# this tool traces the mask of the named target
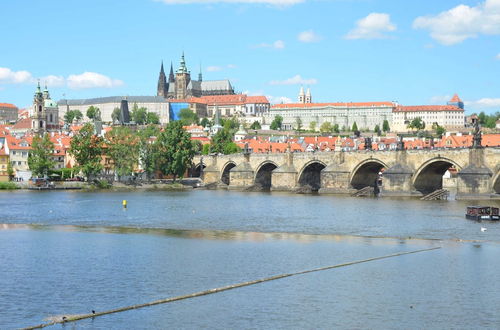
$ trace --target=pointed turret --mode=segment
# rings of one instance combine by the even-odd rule
[[[45,82],[45,88],[43,92],[43,98],[46,99],[50,99],[50,96],[47,85]]]
[[[200,65],[200,69],[198,77],[198,81],[200,81],[201,83],[202,79],[202,73],[201,62]]]
[[[166,78],[163,65],[163,60],[161,63],[161,67],[159,75],[158,83],[157,88],[157,96],[161,96],[166,98],[167,96],[168,89],[168,85],[166,81]]]
[[[168,82],[171,83],[175,83],[175,78],[173,68],[173,63],[171,62],[170,72],[169,74],[169,78]]]
[[[188,72],[185,61],[184,52],[183,52],[181,57],[179,69],[178,68],[177,73],[186,73]]]
[[[464,105],[463,101],[459,98],[458,94],[455,93],[451,100],[448,103],[447,101],[447,105],[450,105],[455,106],[461,109],[464,109]]]
[[[298,97],[298,102],[301,103],[305,103],[305,96],[303,87],[301,86]]]
[[[307,91],[305,97],[305,103],[312,103],[312,98],[310,90],[310,88],[307,88]]]

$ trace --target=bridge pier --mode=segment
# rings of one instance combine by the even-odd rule
[[[202,176],[201,180],[202,179],[205,185],[211,185],[219,183],[220,177],[220,171],[217,166],[217,156],[215,155],[211,157],[212,161],[210,165],[206,166],[203,170]]]
[[[298,179],[298,172],[293,164],[285,164],[275,169],[272,173],[272,182],[271,191],[292,191],[296,187]]]
[[[318,193],[325,194],[349,194],[355,191],[350,184],[350,176],[351,172],[349,168],[343,164],[336,163],[332,163],[326,167],[321,171],[321,187]]]
[[[475,199],[488,198],[492,194],[494,189],[491,185],[491,179],[493,175],[492,171],[484,165],[484,151],[483,147],[478,149],[470,149],[469,156],[469,165],[461,170],[458,174],[457,185],[457,192],[456,199]]]
[[[398,163],[390,168],[384,172],[383,176],[381,192],[381,196],[410,196],[414,195],[413,190],[412,182],[412,178],[414,171],[407,166]]]
[[[254,186],[254,171],[251,166],[249,162],[246,160],[241,163],[235,167],[230,170],[230,183],[227,189],[234,190],[240,190]]]

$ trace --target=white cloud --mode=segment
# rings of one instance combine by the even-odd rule
[[[464,103],[468,109],[468,107],[475,108],[499,108],[500,106],[500,98],[483,98],[478,100],[472,101],[465,101]]]
[[[312,78],[310,79],[304,79],[299,75],[295,75],[294,77],[284,80],[280,81],[278,80],[274,80],[269,83],[269,84],[274,85],[295,85],[299,84],[308,85],[312,85],[317,83],[317,79]]]
[[[214,72],[221,71],[222,69],[222,67],[218,66],[208,66],[206,69],[207,72]]]
[[[449,101],[451,100],[452,96],[448,95],[438,95],[430,98],[430,103],[433,104],[445,104]]]
[[[293,103],[292,99],[289,98],[284,96],[276,96],[266,95],[267,98],[271,104],[292,103]]]
[[[266,43],[262,43],[255,46],[254,48],[268,48],[279,49],[283,49],[285,48],[285,44],[282,40],[278,40],[270,44]]]
[[[43,84],[45,84],[49,87],[60,87],[65,85],[65,78],[61,76],[49,75],[48,76],[40,78],[40,82]]]
[[[29,83],[33,83],[34,80],[30,72],[26,71],[12,71],[11,69],[7,68],[0,67],[0,83],[14,84]]]
[[[487,0],[473,7],[461,4],[449,10],[440,13],[434,16],[425,16],[417,17],[413,23],[413,28],[429,30],[432,38],[444,45],[452,45],[460,43],[469,38],[476,38],[479,34],[496,35],[500,35],[500,0]]]
[[[496,55],[496,59],[499,60],[500,60],[500,53]]]
[[[305,2],[307,0],[157,0],[169,5],[180,4],[204,4],[223,3],[246,4],[264,4],[276,6],[286,6],[293,5]]]
[[[74,89],[97,88],[110,88],[119,86],[123,85],[123,81],[115,79],[112,79],[104,75],[98,73],[92,72],[85,72],[78,75],[70,75],[67,79],[67,84],[69,88]]]
[[[349,31],[345,38],[348,39],[379,39],[390,38],[385,32],[391,32],[396,30],[396,25],[390,22],[390,15],[385,13],[370,13],[369,15],[361,19],[356,22],[356,26],[353,30]]]
[[[307,43],[311,43],[318,42],[323,39],[322,38],[322,37],[318,35],[312,30],[309,30],[299,33],[297,37],[299,41]]]

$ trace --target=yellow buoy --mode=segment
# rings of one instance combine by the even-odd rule
[[[127,200],[123,200],[122,203],[123,207],[126,208],[127,206]]]

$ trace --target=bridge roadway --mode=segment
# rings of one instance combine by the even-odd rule
[[[280,191],[293,191],[299,189],[318,191],[322,193],[350,193],[367,186],[375,186],[380,171],[384,168],[382,191],[382,195],[393,195],[402,196],[426,194],[442,187],[442,176],[452,166],[458,171],[457,180],[457,198],[467,198],[500,197],[500,148],[486,148],[477,149],[466,148],[448,149],[385,151],[314,152],[294,153],[241,154],[223,155],[195,156],[194,161],[193,176],[201,176],[205,184],[232,189],[250,189]]]

